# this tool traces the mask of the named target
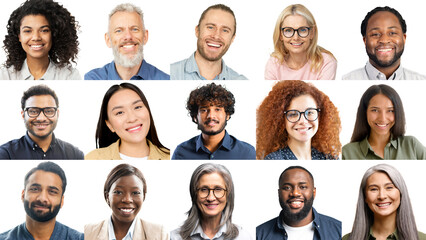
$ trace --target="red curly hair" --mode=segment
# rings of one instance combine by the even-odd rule
[[[312,96],[321,110],[319,114],[319,122],[318,131],[311,140],[311,145],[319,151],[325,154],[337,159],[341,151],[341,144],[339,138],[339,134],[341,126],[338,110],[326,95],[311,84],[298,80],[286,80],[277,82],[257,110],[257,122],[256,135],[257,139],[256,148],[256,155],[257,159],[262,159],[270,153],[288,146],[288,134],[285,127],[285,122],[284,111],[286,111],[293,98],[303,95],[308,94]]]

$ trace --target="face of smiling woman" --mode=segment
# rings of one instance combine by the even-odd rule
[[[51,31],[49,23],[46,18],[42,15],[28,15],[23,17],[21,21],[20,32],[18,37],[23,49],[27,53],[27,58],[42,59],[48,59],[48,54],[52,46],[52,38]]]
[[[386,96],[382,94],[378,94],[371,98],[367,110],[367,121],[371,129],[370,133],[370,137],[377,137],[381,136],[390,137],[390,129],[394,126],[395,122],[395,118],[394,107],[392,101]]]
[[[227,195],[226,190],[224,196],[219,198],[215,196],[214,189],[226,189],[225,181],[219,173],[215,172],[209,174],[205,174],[200,178],[197,189],[198,189],[197,194],[197,205],[201,212],[204,220],[211,219],[220,220],[223,211],[226,205],[227,201]],[[208,196],[204,198],[200,196],[200,191],[203,189],[210,189]]]

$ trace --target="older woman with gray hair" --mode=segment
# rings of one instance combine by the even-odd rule
[[[392,166],[387,164],[379,164],[368,169],[362,179],[360,187],[355,219],[351,233],[345,235],[341,240],[397,239],[398,240],[426,240],[426,234],[417,231],[415,220],[407,188],[404,179],[398,170]]]
[[[196,168],[192,175],[189,188],[192,202],[192,206],[187,213],[188,217],[181,227],[171,232],[170,240],[194,240],[213,239],[217,240],[232,239],[252,239],[250,235],[240,227],[232,223],[232,214],[234,206],[234,186],[231,175],[228,169],[222,165],[211,163],[205,163]]]

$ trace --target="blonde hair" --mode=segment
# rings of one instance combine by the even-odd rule
[[[286,17],[293,15],[299,15],[305,18],[308,23],[309,27],[315,29],[314,36],[307,51],[307,59],[311,61],[310,70],[313,72],[318,72],[323,64],[323,58],[322,53],[328,54],[334,58],[333,54],[329,51],[317,45],[318,39],[318,29],[314,18],[312,14],[304,5],[300,4],[295,4],[287,7],[282,11],[277,20],[276,23],[273,36],[274,48],[274,52],[270,55],[276,58],[281,64],[285,61],[285,57],[290,53],[284,46],[284,42],[280,39],[281,33],[281,27],[283,22]]]

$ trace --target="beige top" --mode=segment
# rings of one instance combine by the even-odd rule
[[[92,151],[85,156],[85,160],[122,160],[119,153],[119,149],[120,139],[113,143],[107,147],[96,149]],[[162,151],[155,145],[150,142],[152,141],[147,140],[148,144],[150,150],[149,151],[148,160],[170,160],[170,153],[167,149],[166,153]]]
[[[135,218],[135,226],[133,236],[133,240],[169,240],[169,233],[165,230],[163,226],[161,225],[150,223],[138,218]],[[84,231],[84,240],[104,240],[109,239],[108,230],[108,220],[104,220],[99,223],[95,224],[89,224],[85,226]]]

